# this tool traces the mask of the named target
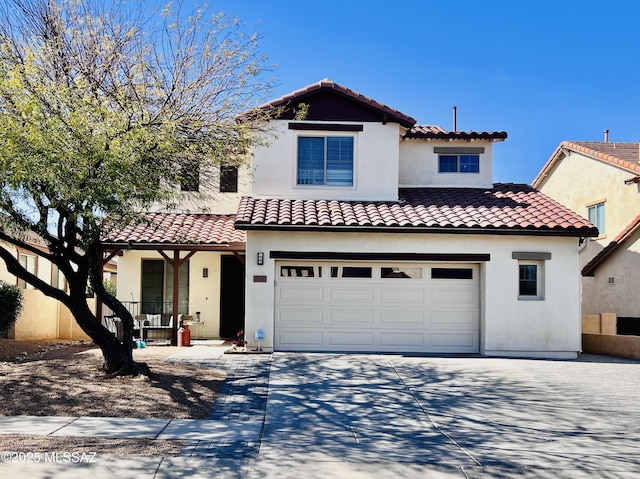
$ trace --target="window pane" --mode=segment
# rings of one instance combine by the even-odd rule
[[[453,172],[457,172],[457,156],[453,155],[439,155],[439,173]]]
[[[479,173],[479,155],[460,155],[460,172],[467,173]]]
[[[390,278],[401,278],[420,279],[423,277],[422,272],[422,268],[410,267],[407,268],[403,267],[381,267],[381,278],[385,279]]]
[[[598,228],[600,235],[604,234],[605,230],[605,203],[599,203],[588,208],[588,219],[592,224]]]
[[[327,137],[327,170],[326,185],[349,186],[353,185],[353,137]]]
[[[520,265],[519,268],[520,281],[519,282],[519,294],[522,296],[537,296],[537,265]]]
[[[431,268],[431,279],[473,279],[473,268]]]
[[[324,184],[324,138],[316,137],[298,137],[298,184],[319,185]]]
[[[315,270],[313,266],[281,266],[281,277],[315,277]],[[321,277],[321,267],[318,267],[318,277]]]
[[[236,193],[238,190],[238,168],[235,166],[224,166],[220,168],[220,192]]]
[[[181,191],[190,192],[197,192],[199,189],[199,162],[196,160],[184,160],[184,162],[181,166],[180,175],[180,181]]]
[[[372,278],[372,267],[342,267],[342,278]]]

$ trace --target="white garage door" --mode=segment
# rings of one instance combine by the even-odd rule
[[[452,353],[479,353],[479,270],[477,264],[450,264],[292,261],[278,261],[276,268],[275,349],[286,351],[358,351]]]

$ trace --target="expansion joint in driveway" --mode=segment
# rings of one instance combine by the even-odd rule
[[[406,389],[413,398],[420,408],[420,409],[429,422],[437,432],[441,434],[456,447],[479,466],[483,464],[473,455],[463,447],[445,431],[441,429],[437,423],[431,417],[427,409],[422,403],[409,385],[398,371],[390,360],[388,363],[394,371]]]

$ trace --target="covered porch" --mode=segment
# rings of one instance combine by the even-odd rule
[[[103,263],[117,257],[118,269],[117,296],[134,318],[134,333],[143,339],[167,339],[176,345],[178,330],[182,324],[191,325],[192,337],[209,338],[231,337],[230,330],[244,327],[244,256],[247,241],[244,232],[234,230],[235,215],[151,213],[143,224],[134,225],[113,231],[104,237],[101,246]],[[97,303],[97,314],[106,326],[119,319],[104,305]]]

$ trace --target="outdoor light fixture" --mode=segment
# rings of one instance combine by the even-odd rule
[[[206,268],[203,268],[202,273],[202,277],[204,278],[208,278],[209,274],[209,272],[208,268],[204,267]]]
[[[259,265],[263,265],[264,263],[264,253],[262,252],[258,252],[257,255],[257,264]]]

